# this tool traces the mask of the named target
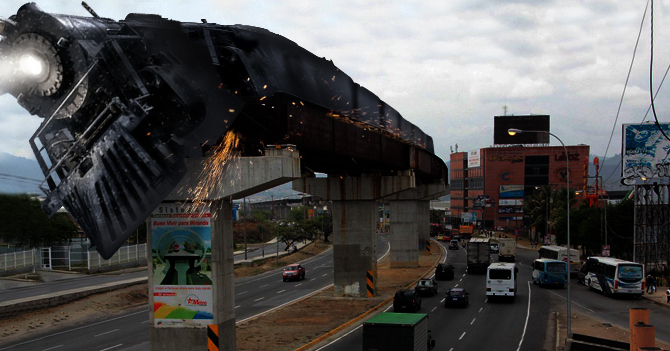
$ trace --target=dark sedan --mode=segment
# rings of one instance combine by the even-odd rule
[[[438,280],[453,280],[454,278],[454,271],[455,269],[453,265],[448,263],[440,263],[436,266],[435,275],[435,279]]]
[[[454,239],[452,239],[449,244],[448,248],[451,250],[453,249],[458,250],[459,248],[459,241]]]
[[[395,294],[393,300],[393,304],[394,312],[411,312],[413,313],[417,311],[421,308],[421,297],[413,290],[398,290]]]
[[[423,295],[427,295],[425,294],[432,296],[436,295],[438,291],[438,286],[437,282],[433,279],[420,279],[415,288],[415,290],[418,294]]]
[[[469,305],[469,293],[465,289],[461,288],[453,288],[445,293],[445,308],[452,306],[458,306],[465,307]]]

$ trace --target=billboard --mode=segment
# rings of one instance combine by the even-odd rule
[[[499,198],[523,198],[524,194],[524,186],[522,185],[500,185],[499,190]]]
[[[525,144],[549,144],[549,134],[543,133],[521,133],[514,136],[509,135],[508,129],[513,128],[523,130],[550,131],[550,115],[526,115],[524,116],[494,116],[494,145]]]
[[[163,203],[151,214],[152,266],[153,286],[150,286],[153,298],[153,318],[155,327],[205,327],[213,322],[213,303],[211,257],[211,214],[208,206],[201,210],[190,211],[183,205],[172,203]]]
[[[670,142],[666,137],[670,137],[670,123],[663,123],[658,126],[649,122],[648,124],[624,124],[622,135],[622,183],[628,185],[635,184],[637,179],[645,178],[648,179],[666,177],[670,176]],[[666,136],[660,131],[662,129]]]
[[[480,167],[481,163],[480,158],[480,151],[478,148],[477,150],[469,151],[468,154],[468,168],[471,168]]]

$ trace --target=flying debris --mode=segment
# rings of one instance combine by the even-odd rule
[[[433,153],[432,139],[369,91],[355,83],[329,61],[314,55],[288,39],[261,28],[241,25],[219,25],[212,23],[184,23],[146,14],[129,14],[124,20],[118,21],[102,17],[84,4],[91,17],[44,13],[35,3],[27,3],[9,18],[0,18],[0,94],[9,93],[30,113],[44,119],[29,141],[45,177],[42,188],[47,196],[42,208],[50,217],[63,205],[78,223],[104,258],[110,258],[129,236],[177,185],[186,172],[184,158],[200,158],[206,151],[221,143],[226,132],[234,128],[243,136],[240,145],[242,155],[257,155],[266,145],[288,140],[288,133],[265,123],[259,111],[274,110],[278,100],[325,108],[372,127]]]

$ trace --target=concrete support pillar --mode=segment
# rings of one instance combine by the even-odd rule
[[[212,266],[213,294],[215,324],[219,326],[219,350],[235,350],[236,346],[234,275],[234,255],[233,232],[232,205],[230,200],[220,200],[212,202],[212,236],[211,241],[212,249],[211,262]]]
[[[375,234],[378,211],[377,200],[414,187],[415,178],[412,172],[408,171],[405,175],[393,176],[330,177],[326,178],[304,178],[293,181],[293,190],[321,197],[333,201],[334,273],[335,296],[342,295],[360,297],[372,296],[376,295],[376,283],[372,287],[372,292],[368,296],[367,281],[367,275],[371,272],[373,283],[377,281],[376,258],[376,241]]]
[[[368,296],[367,281],[366,276],[370,270],[375,281],[377,275],[376,252],[376,243],[375,232],[378,209],[375,201],[357,201],[333,201],[332,207],[334,236],[333,240],[334,270],[334,283],[335,295],[362,297]],[[372,295],[376,295],[376,288],[373,288]]]
[[[430,201],[426,200],[416,200],[417,208],[417,232],[419,243],[419,255],[428,255],[430,254],[427,249],[427,243],[430,239]],[[431,250],[435,248],[431,246]]]
[[[430,199],[437,198],[447,193],[447,186],[442,182],[425,184],[416,184],[415,188],[406,190],[385,198],[390,203],[391,231],[391,267],[395,268],[406,267],[419,267],[418,255],[428,255],[426,244],[430,239]]]
[[[419,211],[416,201],[390,201],[390,223],[391,268],[410,267],[418,267],[418,259],[419,251],[417,250],[419,239],[417,221]]]

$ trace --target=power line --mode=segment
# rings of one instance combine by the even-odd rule
[[[31,182],[38,183],[36,184],[41,185],[43,181],[41,180],[19,176],[9,174],[1,173],[0,174],[0,178],[10,180],[16,181]]]
[[[649,0],[648,1],[644,11],[639,30],[633,54],[622,93],[621,96],[615,119],[605,153],[603,157],[603,162],[602,167],[604,167],[606,160],[607,155],[619,117],[621,109],[627,86],[631,73],[640,39],[643,27],[644,20],[646,17],[647,10],[649,6]]]

